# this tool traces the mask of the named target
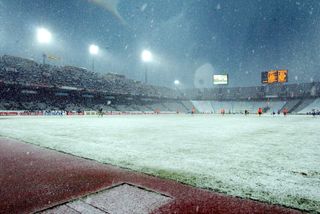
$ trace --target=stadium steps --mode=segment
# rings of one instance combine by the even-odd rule
[[[181,101],[182,106],[186,109],[186,112],[191,112],[192,108],[191,106],[191,108],[187,106],[188,105],[184,102],[190,102],[188,101]],[[191,102],[190,105],[192,105]]]
[[[186,113],[190,112],[189,111],[189,109],[184,105],[182,101],[178,101],[179,106],[181,107],[180,111]]]
[[[296,113],[301,114],[305,114],[309,113],[313,111],[318,111],[320,108],[320,98],[316,99],[314,99],[312,103],[311,103],[307,106],[298,112]]]
[[[181,103],[182,102],[177,101],[173,102],[166,102],[162,104],[165,105],[168,110],[174,112],[178,111],[181,112],[187,112],[185,108]]]
[[[300,102],[296,104],[298,105],[294,106],[294,107],[291,112],[296,113],[302,110],[312,103],[314,100],[315,99],[303,99],[299,101]]]
[[[284,108],[286,108],[290,114],[291,113],[292,113],[294,109],[295,109],[301,104],[302,100],[298,99],[294,99],[296,100],[291,100],[287,101],[285,105],[280,109],[280,112],[282,112]]]

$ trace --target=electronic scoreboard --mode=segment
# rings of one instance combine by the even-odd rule
[[[226,74],[221,75],[221,74],[219,75],[213,75],[213,84],[216,85],[227,85],[229,80],[228,79],[228,75]]]
[[[261,75],[261,82],[264,84],[283,83],[288,82],[288,70],[269,70],[271,71],[262,72]]]

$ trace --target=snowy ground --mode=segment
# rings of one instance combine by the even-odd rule
[[[256,116],[228,115],[223,116],[217,115],[142,115],[136,116],[76,117],[30,117],[0,118],[0,135],[23,140],[30,143],[35,144],[103,162],[187,183],[192,185],[246,198],[250,198],[307,210],[320,211],[320,118],[313,118],[309,116],[296,116],[280,117],[264,116],[260,118]]]

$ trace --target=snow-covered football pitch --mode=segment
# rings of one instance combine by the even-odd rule
[[[304,116],[273,116],[214,115],[153,115],[107,116],[100,118],[96,116],[83,116],[61,117],[57,116],[41,117],[0,117],[0,135],[21,140],[30,143],[102,162],[178,181],[198,187],[233,195],[310,211],[320,212],[320,117]]]

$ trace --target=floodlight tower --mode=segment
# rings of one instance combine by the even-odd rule
[[[148,63],[152,61],[152,53],[148,50],[143,50],[141,54],[141,58],[144,63]],[[147,85],[148,81],[148,70],[146,64],[145,66],[145,82]]]
[[[37,29],[37,40],[39,44],[44,45],[42,44],[46,45],[51,43],[52,39],[52,35],[50,31],[45,28],[41,28],[43,27]],[[45,64],[45,63],[47,56],[44,52],[42,55],[43,59],[43,64]]]
[[[94,73],[94,64],[95,54],[96,56],[99,52],[99,47],[97,45],[93,44],[92,43],[89,47],[89,52],[92,56],[92,70]]]
[[[183,96],[182,90],[181,92],[179,88],[181,86],[181,82],[180,81],[176,79],[177,80],[174,80],[175,89],[178,93],[179,94],[177,97],[177,99],[180,94],[180,96]]]
[[[179,91],[180,81],[176,79],[175,81],[174,79],[174,83],[173,81],[175,88],[176,89],[174,90]]]

